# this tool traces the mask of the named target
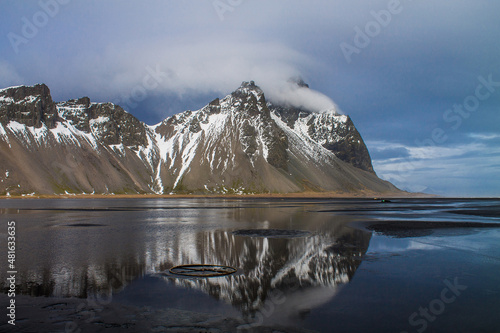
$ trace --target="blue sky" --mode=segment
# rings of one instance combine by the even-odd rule
[[[500,196],[500,2],[493,0],[431,0],[272,1],[246,0],[160,1],[87,1],[65,0],[17,1],[3,0],[0,4],[0,87],[46,82],[55,101],[88,96],[95,102],[115,102],[148,124],[154,124],[175,113],[190,109],[198,109],[216,97],[221,97],[237,88],[242,81],[255,80],[270,97],[274,89],[291,76],[300,76],[315,90],[331,98],[345,114],[350,115],[368,146],[377,174],[404,189],[453,196]]]

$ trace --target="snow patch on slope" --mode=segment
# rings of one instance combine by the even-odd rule
[[[0,92],[3,92],[8,90],[11,89],[19,88],[24,87],[23,85],[19,85],[17,86],[13,86],[0,89]]]
[[[10,142],[8,135],[5,129],[1,123],[0,124],[0,135],[5,142],[9,145],[9,148],[12,148]]]
[[[297,147],[301,147],[301,153],[302,153],[314,161],[319,161],[326,162],[332,158],[336,158],[334,153],[330,151],[325,148],[320,144],[311,139],[308,135],[304,133],[303,126],[298,126],[298,128],[291,129],[287,124],[282,121],[280,117],[273,113],[271,113],[271,117],[282,130],[284,130],[287,135],[289,142],[291,142],[293,146]]]
[[[14,103],[14,99],[10,97],[0,96],[0,103],[5,104],[10,104]]]

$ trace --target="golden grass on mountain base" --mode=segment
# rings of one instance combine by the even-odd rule
[[[125,198],[138,199],[155,199],[159,198],[168,199],[186,198],[211,199],[241,199],[264,198],[308,198],[313,199],[317,198],[321,199],[336,198],[419,198],[438,197],[434,195],[422,193],[398,192],[392,192],[378,193],[366,191],[360,192],[306,192],[282,193],[236,194],[115,194],[70,194],[50,195],[46,194],[36,195],[27,195],[23,196],[19,195],[4,196],[0,196],[0,199],[90,199],[121,199]]]

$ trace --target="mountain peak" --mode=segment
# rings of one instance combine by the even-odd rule
[[[0,123],[5,124],[12,120],[18,121],[18,123],[39,128],[45,123],[49,128],[53,128],[57,119],[57,114],[56,105],[53,101],[50,93],[50,89],[44,84],[39,84],[32,86],[21,86],[11,87],[0,90]]]
[[[239,88],[231,94],[234,96],[243,95],[254,95],[257,99],[258,100],[264,95],[263,91],[260,87],[256,85],[254,81],[243,81]]]
[[[252,79],[251,81],[243,81],[239,88],[239,89],[243,88],[252,89],[260,89],[255,83]]]
[[[375,192],[398,191],[392,185],[379,179],[373,172],[369,155],[361,137],[348,117],[309,112],[299,108],[275,106],[266,102],[263,90],[252,81],[247,81],[223,99],[216,99],[198,111],[188,111],[170,117],[157,126],[147,126],[113,103],[93,103],[85,97],[64,102],[53,103],[47,85],[21,86],[0,90],[0,168],[8,174],[0,185],[0,193],[153,193],[253,193],[319,191],[357,192],[370,190]]]
[[[24,85],[9,87],[0,90],[0,94],[3,98],[0,101],[4,103],[13,102],[18,102],[24,99],[29,96],[37,96],[50,97],[50,90],[47,85],[43,84],[37,84],[33,86],[28,86]]]

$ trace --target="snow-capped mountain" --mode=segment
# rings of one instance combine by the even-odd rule
[[[262,90],[252,82],[245,82],[234,92],[222,99],[216,99],[200,110],[184,112],[173,116],[154,126],[144,124],[117,105],[110,103],[91,103],[87,97],[58,103],[53,102],[47,85],[12,87],[0,90],[0,194],[105,193],[243,193],[321,191],[357,192],[361,191],[376,192],[398,191],[391,183],[380,180],[374,173],[367,149],[349,117],[332,112],[315,113],[282,105],[275,105],[267,102]]]

